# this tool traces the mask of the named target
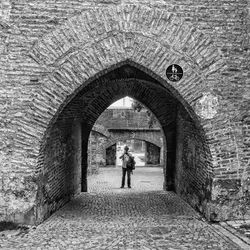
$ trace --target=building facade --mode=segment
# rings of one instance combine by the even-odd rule
[[[130,96],[145,104],[156,116],[163,130],[167,151],[164,152],[166,163],[164,167],[164,189],[174,191],[203,214],[209,220],[224,220],[243,217],[249,207],[250,166],[249,67],[249,4],[247,0],[202,0],[138,1],[122,0],[84,1],[72,0],[58,1],[52,0],[20,1],[2,0],[0,4],[0,151],[0,220],[9,220],[28,223],[40,223],[68,201],[73,196],[81,191],[87,191],[88,139],[95,121],[110,104],[124,96]],[[179,82],[167,79],[166,69],[171,65],[179,65],[183,70],[183,77]]]

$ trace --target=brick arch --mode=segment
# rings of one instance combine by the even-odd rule
[[[92,127],[92,131],[98,132],[100,134],[108,138],[110,137],[110,134],[108,130],[103,126],[99,124],[98,125],[96,124]]]
[[[119,141],[131,140],[131,139],[144,141],[149,142],[160,148],[163,146],[163,143],[160,142],[156,140],[154,140],[151,138],[147,138],[147,136],[143,136],[135,135],[135,136],[131,138],[131,136],[126,135],[124,136],[117,137],[115,138],[110,139],[112,140],[106,141],[108,142],[104,144],[101,150],[105,150],[107,148],[111,146]]]
[[[211,39],[180,18],[164,10],[137,5],[126,5],[118,7],[98,7],[93,10],[84,11],[80,14],[69,19],[64,24],[37,41],[30,52],[30,56],[50,73],[41,81],[41,85],[37,92],[34,105],[40,109],[50,110],[45,114],[38,114],[42,121],[38,121],[44,131],[51,122],[70,101],[80,89],[86,86],[93,80],[120,64],[130,63],[142,68],[157,77],[176,95],[180,94],[180,101],[185,102],[194,107],[196,102],[207,88],[206,79],[219,70],[223,63],[219,53]],[[172,87],[170,82],[166,82],[165,69],[170,63],[177,63],[183,67],[185,74],[183,79]],[[59,91],[55,99],[51,98],[51,86]],[[148,16],[155,20],[153,23],[148,22]]]
[[[164,164],[165,162],[164,156],[163,152],[165,151],[163,147],[164,143],[163,140],[161,144],[161,142],[156,140],[152,138],[147,138],[147,136],[141,136],[136,135],[132,137],[127,135],[124,136],[116,137],[108,141],[97,150],[97,153],[99,153],[106,157],[107,157],[107,149],[121,141],[132,140],[130,139],[141,141],[152,144],[153,145],[158,148],[159,148],[159,154],[160,160],[159,164]],[[162,158],[161,159],[161,154],[164,157]]]
[[[160,148],[162,148],[164,145],[164,140],[162,142],[156,139],[150,138],[149,139],[147,135],[144,135],[136,134],[136,131],[133,137],[130,135],[119,136],[115,136],[109,137],[109,138],[105,143],[101,145],[102,146],[96,149],[96,153],[100,153],[104,154],[104,151],[109,147],[113,145],[119,141],[131,140],[132,139],[144,141],[149,142]],[[161,138],[163,139],[165,138]]]
[[[191,193],[195,191],[200,200],[201,204],[209,199],[200,191],[209,190],[212,170],[210,163],[210,155],[209,148],[200,126],[197,126],[182,104],[178,99],[180,95],[174,95],[173,91],[165,86],[150,74],[129,63],[122,63],[106,73],[91,81],[88,85],[81,89],[59,114],[55,122],[48,130],[39,158],[41,160],[39,164],[40,171],[48,176],[54,175],[57,171],[59,175],[56,180],[50,180],[40,183],[41,195],[38,196],[38,203],[43,204],[47,195],[52,200],[59,200],[55,205],[45,205],[46,213],[53,211],[65,203],[72,193],[77,192],[77,187],[81,186],[81,191],[87,191],[87,158],[88,140],[90,132],[94,124],[98,117],[112,102],[125,96],[130,96],[140,101],[148,107],[156,116],[160,123],[166,139],[164,147],[168,149],[165,153],[164,169],[165,189],[170,190],[177,188],[177,191],[186,198],[189,198],[192,205],[197,205],[197,197],[184,196],[185,192]],[[176,127],[180,126],[188,130],[183,134],[187,145],[179,150],[187,168],[191,162],[193,167],[185,171],[190,172],[196,171],[188,177],[178,170],[178,176],[175,175],[176,135]],[[80,147],[75,146],[74,139],[79,137],[74,134],[75,129],[73,121],[81,120],[81,161],[79,161],[78,148]],[[192,163],[195,151],[199,152],[200,158],[195,159],[196,161]],[[197,176],[197,188],[190,185]],[[66,178],[67,180],[66,184],[59,185],[60,181]],[[44,192],[46,185],[50,186],[48,193]],[[203,164],[201,168],[197,169],[199,164]],[[43,212],[44,206],[40,205],[40,208]],[[187,148],[191,148],[186,152],[183,151]],[[177,124],[177,117],[181,124]],[[179,168],[183,165],[180,161]],[[55,190],[55,196],[51,190]],[[186,108],[192,109],[188,105]],[[203,208],[199,209],[204,212]],[[43,180],[42,176],[39,180]]]
[[[120,141],[128,140],[135,139],[133,140],[138,140],[148,142],[160,148],[161,149],[163,149],[164,144],[164,140],[161,142],[152,138],[148,138],[148,137],[144,135],[145,136],[135,135],[134,137],[128,136],[130,135],[126,135],[124,136],[120,136],[108,138],[110,139],[105,143],[101,145],[95,150],[95,154],[99,154],[103,156],[107,155],[106,154],[106,149]],[[164,162],[164,159],[163,160]]]
[[[180,103],[182,103],[186,110],[196,123],[196,125],[200,125],[193,108],[191,107],[195,107],[197,100],[202,97],[204,90],[205,92],[206,87],[204,83],[200,85],[201,79],[197,74],[195,79],[191,77],[180,81],[179,86],[184,89],[184,95],[181,95],[178,89],[178,85],[174,86],[167,81],[155,72],[148,68],[143,65],[129,59],[125,59],[125,60],[111,66],[95,74],[83,83],[77,80],[72,82],[65,76],[63,67],[54,72],[45,79],[43,83],[44,83],[38,91],[34,100],[34,105],[38,108],[39,112],[37,115],[35,109],[33,114],[42,120],[41,125],[43,126],[40,128],[45,130],[51,127],[54,122],[58,117],[60,113],[75,96],[84,88],[88,86],[88,84],[102,76],[124,65],[130,65],[139,69],[148,74],[161,83],[163,88],[167,88],[170,93],[177,98]],[[52,99],[50,94],[52,84],[59,92],[56,98]],[[40,109],[48,109],[49,112],[45,114],[40,114]],[[192,85],[193,81],[198,83],[197,87]],[[75,80],[78,77],[72,74],[71,75],[72,77],[76,77]],[[90,68],[94,65],[88,65]],[[155,56],[157,57],[157,53]]]
[[[30,54],[38,63],[53,69],[64,63],[71,55],[75,54],[80,50],[84,51],[97,43],[105,45],[103,49],[103,54],[99,54],[99,58],[105,56],[105,49],[115,47],[112,52],[115,57],[118,44],[112,43],[112,40],[106,40],[115,37],[119,37],[124,42],[128,43],[120,49],[121,53],[116,56],[121,56],[132,59],[134,51],[132,49],[134,40],[138,39],[142,36],[149,39],[146,46],[156,42],[154,38],[157,37],[158,44],[169,49],[169,50],[187,58],[192,61],[198,69],[204,70],[206,66],[211,68],[211,62],[214,62],[220,55],[209,36],[204,34],[191,24],[178,17],[172,13],[155,7],[153,8],[145,6],[130,4],[130,5],[99,7],[89,10],[85,10],[81,13],[68,19],[62,26],[58,27],[52,32],[46,34],[35,43]],[[210,63],[204,59],[204,55],[210,52],[209,56],[214,55]],[[113,64],[103,60],[99,60],[99,64],[108,64],[103,66],[104,69]],[[123,60],[121,57],[117,62]],[[157,46],[155,50],[160,49]],[[136,34],[140,35],[138,38]]]
[[[67,199],[49,196],[45,182],[48,173],[43,169],[44,157],[43,153],[50,154],[50,148],[45,146],[52,140],[52,134],[57,136],[59,146],[59,155],[68,156],[67,146],[76,136],[72,138],[66,133],[73,125],[65,119],[64,114],[69,114],[79,104],[76,100],[80,94],[84,94],[85,116],[88,117],[89,112],[95,108],[95,101],[100,103],[100,95],[96,97],[91,85],[94,81],[98,88],[108,89],[107,81],[97,81],[109,73],[112,80],[112,73],[120,67],[127,66],[135,68],[148,76],[149,80],[142,82],[134,82],[141,87],[140,97],[142,98],[143,85],[152,88],[151,95],[155,92],[160,96],[162,91],[165,95],[160,98],[162,103],[171,98],[179,103],[179,113],[183,120],[181,126],[186,122],[196,132],[197,126],[201,128],[199,120],[193,109],[197,101],[208,88],[207,79],[213,80],[213,85],[217,83],[213,75],[218,74],[223,65],[223,61],[210,38],[204,35],[181,19],[163,10],[133,5],[125,5],[120,7],[101,7],[70,18],[65,24],[39,39],[30,52],[30,56],[45,70],[41,78],[35,94],[33,109],[29,117],[33,122],[29,125],[35,129],[39,128],[35,135],[25,135],[25,140],[32,143],[32,151],[38,166],[37,170],[39,177],[37,197],[42,197],[37,203],[37,207],[42,210],[44,200],[46,200],[47,211],[40,213],[38,221],[48,217],[48,213],[55,210],[67,201]],[[183,79],[175,84],[166,81],[165,68],[171,63],[176,63],[183,67],[185,73]],[[211,184],[210,179],[205,183],[201,197],[191,198],[190,204],[199,208],[203,212],[207,209],[204,204],[211,198],[204,190],[210,190]],[[174,126],[164,124],[168,141],[173,147],[175,138]],[[197,149],[192,140],[185,138],[185,146],[209,153],[209,147],[206,143]],[[86,140],[96,117],[90,117],[90,124],[83,124],[86,128],[81,131]],[[207,162],[201,168],[206,168],[206,178],[210,178],[212,171],[211,159],[206,155]],[[131,83],[125,81],[130,90],[130,94],[136,94]],[[179,192],[192,193],[192,187],[188,186]],[[112,90],[117,99],[123,96],[122,92],[116,93],[115,86]],[[182,157],[187,162],[193,162],[192,155]],[[164,123],[164,115],[158,113],[158,119]],[[191,135],[191,137],[198,140],[205,135]],[[155,21],[151,23],[147,21],[150,15]],[[63,193],[64,197],[70,197],[71,193]],[[58,157],[52,161],[58,162],[62,158]],[[171,157],[170,153],[167,158],[175,157],[175,151]],[[86,158],[87,149],[83,148],[84,153]],[[70,192],[72,187],[64,189]],[[69,162],[61,162],[63,166]],[[75,178],[73,175],[66,178]],[[201,186],[201,181],[196,183]],[[157,104],[154,111],[157,112]],[[171,176],[171,182],[175,178]],[[56,127],[59,123],[61,128]],[[149,81],[155,83],[150,85]],[[75,191],[78,187],[73,187]],[[43,197],[48,197],[48,201]],[[100,23],[99,18],[103,19]],[[97,115],[101,112],[98,110]],[[186,177],[185,181],[190,177]]]

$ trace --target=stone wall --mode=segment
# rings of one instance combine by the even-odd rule
[[[103,112],[100,116],[97,121],[97,124],[101,124],[107,128],[110,129],[127,129],[125,128],[134,129],[141,129],[143,128],[148,129],[149,127],[149,121],[150,119],[147,113],[147,109],[143,109],[139,112],[135,111],[131,108],[121,108],[115,109],[117,108],[111,108],[113,109],[108,109]],[[160,124],[157,122],[153,124],[152,128],[160,128]]]
[[[106,165],[106,155],[105,151],[104,146],[107,142],[109,139],[104,135],[95,131],[96,130],[92,130],[89,138],[88,147],[88,170],[89,174],[93,174],[98,173],[99,166],[100,167],[102,167]]]
[[[204,169],[212,168],[211,195],[206,206],[206,213],[217,214],[217,218],[241,217],[238,213],[218,215],[218,212],[231,210],[249,189],[249,108],[250,104],[249,85],[249,6],[247,0],[195,1],[176,0],[140,1],[79,1],[75,0],[57,1],[52,0],[22,1],[11,1],[5,0],[1,3],[0,22],[0,150],[0,219],[22,220],[30,222],[39,220],[40,204],[48,215],[52,210],[45,208],[46,200],[43,189],[49,177],[55,185],[54,206],[61,206],[59,193],[61,180],[54,182],[56,173],[63,178],[67,172],[60,173],[60,169],[49,168],[58,164],[54,154],[48,159],[49,151],[43,145],[53,145],[54,149],[61,147],[58,157],[66,160],[61,163],[65,172],[69,167],[70,148],[66,153],[68,133],[56,131],[67,131],[73,124],[65,125],[65,130],[58,128],[58,117],[70,121],[75,118],[84,117],[82,129],[82,166],[87,166],[87,138],[95,121],[108,105],[125,94],[130,94],[152,109],[160,122],[166,136],[173,148],[167,153],[169,161],[166,182],[173,183],[173,175],[175,152],[174,147],[175,133],[173,129],[176,111],[176,104],[183,106],[195,125],[204,131],[206,140],[211,156],[204,160]],[[100,77],[110,72],[123,63],[135,66],[138,74],[131,76],[131,68],[123,69],[122,80],[130,78],[126,83],[113,83],[120,74],[95,83],[96,91],[89,92],[91,83]],[[176,83],[168,82],[164,71],[172,63],[180,64],[184,71],[183,79]],[[86,190],[85,175],[82,167],[82,190]],[[146,80],[141,72],[150,76]],[[54,133],[57,140],[51,141]],[[44,197],[41,202],[39,193]],[[48,171],[52,176],[46,177]],[[197,180],[199,175],[194,172]],[[155,83],[150,85],[146,81]]]

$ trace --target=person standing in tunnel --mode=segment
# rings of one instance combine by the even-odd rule
[[[124,148],[124,152],[120,157],[121,160],[122,158],[122,181],[121,188],[124,188],[125,182],[125,177],[127,172],[127,182],[128,188],[131,188],[131,174],[133,170],[130,166],[129,163],[131,160],[132,159],[133,161],[133,156],[128,152],[129,148],[130,147],[126,146]]]

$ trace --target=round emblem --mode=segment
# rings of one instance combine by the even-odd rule
[[[169,80],[175,82],[179,81],[182,77],[183,76],[183,72],[182,68],[178,65],[177,64],[173,64],[169,66],[166,71],[166,75]]]
[[[206,119],[210,119],[214,118],[218,111],[219,105],[218,97],[210,93],[204,93],[202,98],[196,103],[196,107],[195,108],[197,113],[201,118]]]

